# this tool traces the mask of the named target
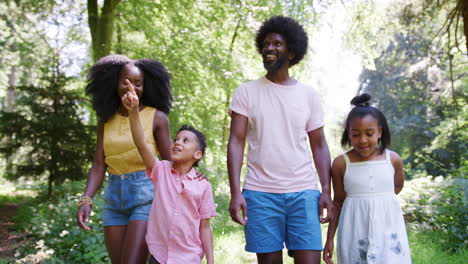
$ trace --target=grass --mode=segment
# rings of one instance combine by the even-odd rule
[[[428,263],[435,264],[455,264],[466,263],[468,259],[468,251],[466,248],[457,254],[451,254],[443,250],[441,244],[444,240],[444,234],[439,232],[423,232],[417,233],[413,232],[409,232],[409,236],[410,246],[413,264],[424,264]]]

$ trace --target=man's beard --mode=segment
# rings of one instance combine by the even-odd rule
[[[288,60],[287,54],[283,54],[278,57],[279,56],[277,56],[277,60],[271,61],[266,60],[265,58],[267,54],[266,53],[263,59],[263,63],[264,67],[267,71],[268,72],[274,72],[280,69]],[[277,52],[275,55],[278,55]],[[269,54],[271,54],[270,52]]]

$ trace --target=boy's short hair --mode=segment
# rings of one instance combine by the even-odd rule
[[[292,66],[300,62],[304,57],[307,52],[308,42],[308,38],[307,34],[302,26],[295,20],[289,17],[281,16],[274,16],[269,19],[263,22],[262,26],[258,30],[255,38],[257,50],[261,55],[263,47],[263,42],[266,37],[268,33],[277,33],[281,35],[285,38],[287,45],[288,51],[294,53],[294,58],[291,60],[289,65]]]
[[[203,133],[196,129],[192,126],[184,124],[181,127],[177,132],[177,134],[182,131],[189,131],[195,134],[197,138],[197,143],[198,141],[199,148],[202,153],[203,157],[204,156],[206,147],[207,146],[206,139],[205,135]],[[198,166],[199,160],[194,163],[194,166]]]

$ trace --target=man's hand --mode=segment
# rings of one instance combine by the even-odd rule
[[[236,195],[231,195],[231,199],[229,207],[229,210],[232,220],[242,225],[245,225],[247,220],[247,207],[245,199],[241,193],[240,193]],[[242,211],[242,217],[240,216],[239,211]]]
[[[322,194],[319,201],[319,209],[320,221],[323,225],[323,223],[327,223],[334,218],[334,207],[333,203],[329,194],[326,194],[322,193]],[[325,208],[327,212],[327,214],[325,218],[323,212]]]

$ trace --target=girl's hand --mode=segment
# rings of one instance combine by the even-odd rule
[[[131,83],[127,78],[125,81],[128,88],[128,91],[122,97],[122,103],[127,110],[130,111],[138,111],[139,101],[139,99]]]
[[[85,230],[89,231],[91,228],[86,225],[85,223],[89,221],[89,216],[91,212],[91,208],[90,205],[84,203],[80,205],[79,209],[78,207],[77,217],[77,221],[80,227],[84,229]]]
[[[333,264],[333,259],[332,261],[334,247],[333,242],[333,240],[331,240],[331,241],[327,239],[326,243],[324,247],[323,254],[323,260],[328,264]]]

